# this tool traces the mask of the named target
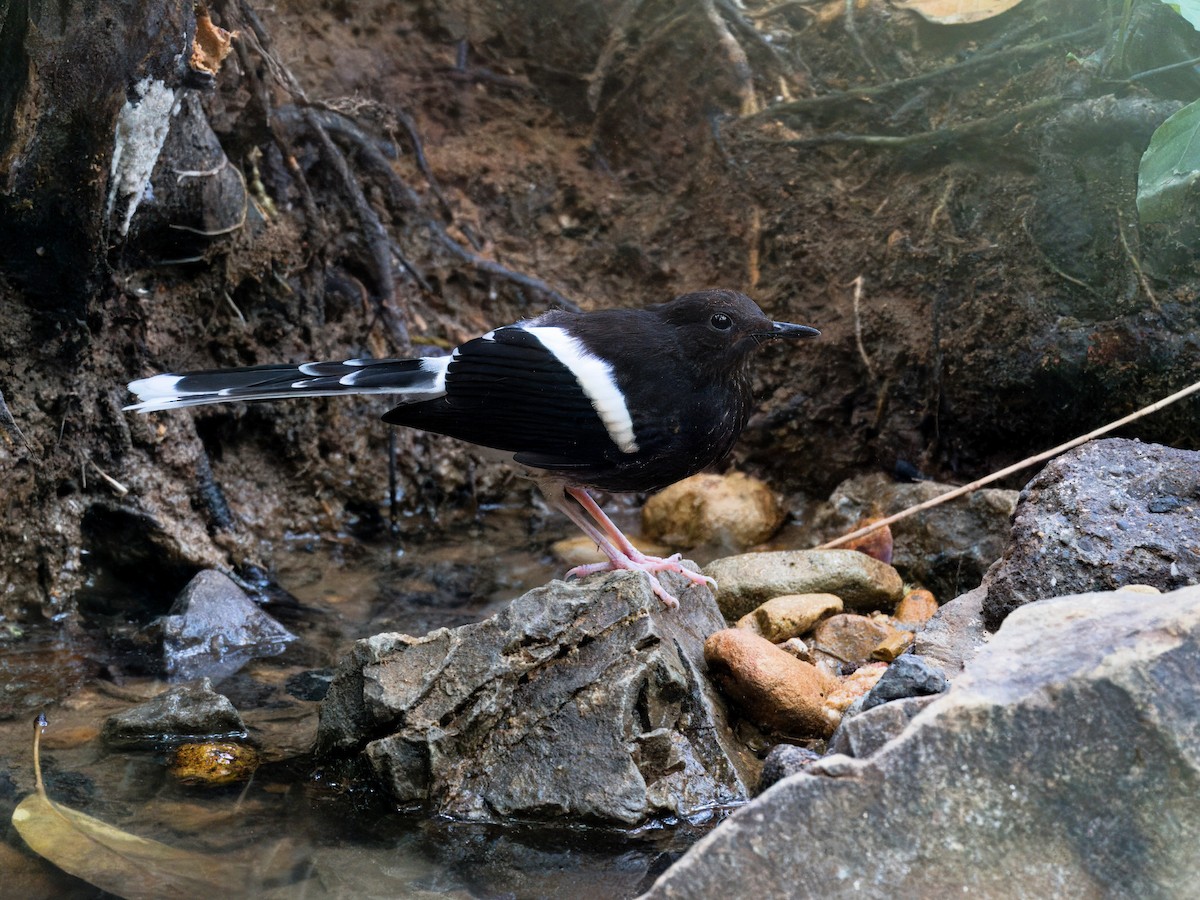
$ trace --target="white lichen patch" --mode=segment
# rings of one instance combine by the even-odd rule
[[[170,122],[178,107],[176,92],[162,81],[146,77],[134,87],[135,99],[127,100],[117,120],[106,213],[111,222],[119,203],[125,209],[118,230],[122,236],[127,233],[131,220],[146,192],[152,172],[168,133]]]

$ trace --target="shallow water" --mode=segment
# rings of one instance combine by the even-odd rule
[[[189,787],[170,773],[168,747],[126,752],[109,749],[98,736],[106,717],[152,697],[171,686],[164,680],[141,676],[127,646],[119,650],[82,629],[0,634],[0,814],[5,827],[0,866],[7,874],[0,896],[106,897],[32,855],[7,821],[18,801],[32,791],[31,722],[40,710],[51,722],[43,737],[42,762],[51,799],[132,833],[214,857],[215,893],[286,898],[437,896],[494,898],[629,897],[639,893],[712,823],[695,822],[631,832],[583,827],[469,825],[430,817],[417,810],[397,810],[387,798],[361,785],[331,782],[306,754],[316,731],[318,704],[331,668],[356,638],[385,630],[416,634],[484,619],[517,595],[561,575],[565,567],[547,552],[553,539],[569,534],[565,521],[556,534],[528,534],[528,510],[491,509],[462,531],[367,546],[341,537],[296,536],[276,559],[275,590],[265,608],[301,639],[280,656],[258,660],[214,686],[237,706],[264,761],[249,782],[216,788]],[[235,886],[222,880],[237,862],[252,871]]]

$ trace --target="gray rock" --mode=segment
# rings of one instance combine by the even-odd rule
[[[1018,494],[1017,490],[984,489],[890,525],[894,541],[892,564],[910,581],[923,585],[941,599],[951,598],[978,586],[988,568],[1001,556],[1008,541]],[[813,528],[823,541],[850,530],[864,517],[890,515],[951,490],[953,486],[930,481],[898,483],[881,472],[852,478],[840,484],[814,519]]]
[[[865,760],[832,755],[770,789],[709,834],[662,876],[645,896],[653,898],[974,896],[995,897],[1194,897],[1200,866],[1200,679],[1200,586],[1154,597],[1121,592],[1063,597],[1015,611],[947,692],[921,711],[901,734]]]
[[[991,636],[983,624],[981,606],[987,590],[980,587],[941,606],[938,611],[915,635],[913,652],[926,658],[943,669],[949,678],[953,679],[962,671],[967,662]]]
[[[176,686],[140,705],[110,716],[103,725],[101,736],[109,746],[120,749],[137,748],[156,748],[183,741],[243,739],[247,737],[246,728],[236,709],[226,697],[213,691],[211,681],[206,678],[194,684]]]
[[[177,680],[188,680],[205,677],[218,681],[233,674],[252,659],[280,654],[296,638],[281,625],[261,610],[235,582],[216,570],[205,570],[198,573],[178,596],[169,615],[162,620],[164,666],[168,675]]]
[[[985,578],[984,622],[993,631],[1013,609],[1030,602],[1067,593],[1113,589],[1142,582],[1166,591],[1200,582],[1200,453],[1124,439],[1107,439],[1088,443],[1051,461],[1024,489],[1016,512],[1012,539],[1002,558]]]
[[[830,740],[828,746],[828,753],[864,758],[875,752],[900,734],[916,714],[935,700],[937,695],[929,695],[905,698],[882,704],[865,711],[851,709],[855,714],[848,712]]]
[[[625,572],[574,583],[555,582],[526,594],[489,620],[451,630],[441,629],[419,638],[385,633],[358,642],[339,666],[322,710],[316,752],[325,759],[365,757],[391,793],[402,802],[422,801],[438,813],[469,820],[546,819],[635,824],[657,815],[682,816],[744,799],[757,776],[758,763],[732,738],[722,703],[704,677],[702,648],[705,636],[725,626],[709,590],[693,586],[682,590],[679,610],[666,610],[640,574]],[[686,582],[679,576],[665,576],[678,591]]]
[[[892,609],[903,595],[903,582],[893,567],[856,551],[835,549],[831,550],[780,551],[742,554],[713,560],[703,571],[718,581],[718,601],[722,612],[729,621],[736,621],[770,599],[787,594],[829,593],[840,597],[846,610]]]
[[[946,690],[948,683],[945,674],[922,657],[905,653],[894,660],[864,699],[863,707],[864,711],[895,700],[938,694]]]
[[[802,771],[820,758],[819,754],[807,748],[791,744],[778,744],[772,748],[765,759],[756,792],[761,793],[782,779]]]

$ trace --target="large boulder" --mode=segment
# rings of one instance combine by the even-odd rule
[[[966,896],[1005,897],[1193,897],[1200,874],[1200,680],[1200,586],[1163,595],[1119,591],[1054,598],[1016,611],[943,696],[920,711],[897,737],[863,760],[834,754],[774,786],[707,836],[665,873],[645,896],[653,898]]]
[[[686,816],[746,798],[758,775],[758,764],[734,742],[721,702],[704,677],[704,638],[726,625],[710,592],[673,575],[664,576],[680,595],[680,609],[667,610],[640,574],[621,572],[576,583],[555,582],[525,594],[491,619],[453,629],[440,629],[422,637],[384,633],[358,642],[339,666],[321,712],[317,750],[325,760],[365,759],[397,801],[425,803],[434,812],[467,820],[546,819],[631,825],[659,816]]]
[[[1012,610],[1025,603],[1069,593],[1114,589],[1140,582],[1166,591],[1200,582],[1200,453],[1124,439],[1109,439],[1090,442],[1051,461],[1024,489],[1015,515],[1011,540],[1002,558],[985,578],[984,623],[994,631]]]

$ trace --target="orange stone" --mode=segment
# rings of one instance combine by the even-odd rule
[[[840,714],[825,707],[826,694],[833,685],[828,677],[814,666],[792,656],[764,638],[746,629],[731,628],[717,631],[706,640],[704,651],[710,674],[720,689],[744,717],[757,724],[789,736],[800,737],[825,737],[831,734],[840,719]]]
[[[893,619],[908,624],[922,624],[930,619],[937,611],[939,607],[937,600],[930,591],[923,589],[916,589],[907,593],[897,606],[893,613]]]

